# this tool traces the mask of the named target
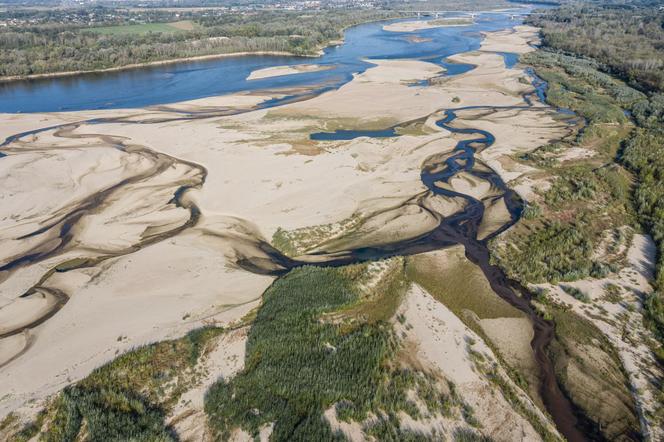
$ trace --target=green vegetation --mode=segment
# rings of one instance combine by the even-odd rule
[[[492,438],[482,435],[480,435],[473,431],[469,429],[459,428],[454,431],[453,438],[454,442],[492,442],[493,440]]]
[[[656,241],[658,253],[656,291],[645,300],[646,319],[661,343],[664,343],[664,108],[664,49],[661,43],[664,38],[664,12],[658,5],[650,6],[645,5],[618,8],[597,5],[571,6],[549,11],[531,18],[532,23],[543,28],[544,44],[548,47],[547,51],[538,51],[533,58],[538,74],[542,71],[544,79],[551,69],[562,71],[576,82],[586,82],[594,89],[604,90],[613,102],[601,113],[613,115],[617,106],[629,111],[637,128],[627,135],[616,151],[617,160],[635,174],[636,182],[633,190],[629,189],[639,222]],[[563,86],[555,90],[568,95],[579,92],[568,83],[558,82]],[[619,83],[606,74],[616,74],[642,92],[637,91]],[[660,359],[664,361],[664,346],[656,349]],[[554,101],[558,99],[555,91],[547,98]],[[564,51],[575,55],[563,55],[551,51]],[[577,111],[583,106],[571,106]],[[623,193],[625,185],[618,183]]]
[[[561,288],[568,294],[578,300],[585,303],[589,303],[591,300],[589,296],[586,293],[579,289],[575,287],[567,285],[561,285]]]
[[[0,423],[0,437],[4,437],[10,434],[12,442],[27,442],[29,441],[39,434],[39,432],[44,420],[45,414],[44,412],[39,412],[35,420],[24,424],[20,422],[18,416],[13,413],[8,414]]]
[[[76,441],[83,433],[89,440],[118,441],[134,440],[159,441],[173,441],[177,439],[170,428],[165,423],[165,416],[199,374],[196,365],[200,357],[204,354],[209,343],[224,331],[218,328],[203,328],[192,332],[181,339],[156,343],[129,352],[92,372],[87,378],[64,389],[49,406],[46,416],[47,430],[41,437],[44,441]],[[34,434],[39,432],[39,425]]]
[[[176,441],[175,437],[166,426],[164,422],[165,415],[163,410],[148,403],[144,398],[127,391],[109,390],[102,388],[87,388],[80,386],[73,386],[65,389],[60,395],[54,404],[55,410],[52,423],[44,439],[49,442],[64,441],[76,441],[84,426],[86,435],[92,440],[118,441],[133,440]]]
[[[275,11],[263,10],[251,14],[231,13],[206,15],[202,13],[189,18],[194,23],[188,25],[185,21],[170,23],[151,22],[143,24],[91,28],[78,25],[49,23],[40,25],[0,28],[0,76],[19,76],[69,71],[95,70],[163,60],[215,54],[242,52],[273,51],[287,52],[299,55],[312,55],[331,41],[341,38],[343,29],[363,22],[400,16],[399,13],[374,10],[326,10],[311,14],[292,11]]]
[[[664,59],[664,49],[660,44],[662,32],[662,13],[646,8],[628,8],[618,11],[598,6],[583,6],[547,11],[531,20],[543,28],[545,48],[523,57],[549,85],[547,99],[551,104],[572,109],[586,119],[586,126],[574,136],[522,157],[522,161],[532,162],[555,178],[552,185],[539,202],[542,214],[525,218],[509,235],[510,245],[492,243],[495,259],[514,276],[526,282],[572,280],[587,276],[600,277],[622,265],[621,250],[628,240],[630,230],[620,227],[641,225],[657,241],[658,253],[656,291],[645,299],[646,320],[660,340],[659,355],[664,361],[664,304],[663,300],[664,176],[664,101],[661,64]],[[542,314],[556,323],[556,339],[550,349],[559,380],[572,399],[592,419],[600,423],[603,436],[612,440],[617,437],[638,438],[639,427],[627,380],[615,351],[598,330],[569,311],[553,305],[542,296]],[[559,162],[555,157],[568,146],[577,146],[593,152],[593,157],[574,160],[574,168]],[[610,302],[622,302],[621,288],[614,285],[606,285],[604,299]],[[569,286],[561,286],[565,291],[584,302],[588,301],[587,295]],[[606,311],[600,311],[602,320],[609,321]],[[594,263],[592,256],[598,256],[602,259]]]
[[[430,375],[397,362],[401,350],[389,324],[384,321],[368,322],[356,316],[353,308],[364,296],[359,288],[364,278],[365,264],[338,268],[305,267],[293,270],[289,275],[276,281],[264,295],[264,300],[249,335],[245,369],[230,381],[219,380],[208,392],[205,405],[215,437],[226,438],[234,428],[241,428],[255,436],[264,425],[275,423],[271,440],[331,440],[342,437],[333,433],[323,416],[325,410],[334,407],[340,420],[362,422],[372,413],[379,416],[377,420],[364,424],[366,432],[382,440],[422,440],[421,436],[399,429],[396,413],[402,411],[417,419],[423,413],[407,397],[406,391],[414,391],[424,404],[428,413],[451,414],[454,406],[464,406],[449,386],[441,385]]]
[[[446,253],[446,259],[438,261],[433,256],[419,255],[407,258],[406,273],[409,279],[421,286],[435,298],[446,306],[461,319],[466,318],[466,314],[469,310],[480,319],[507,317],[523,317],[522,313],[494,293],[479,268],[466,259],[462,250],[448,250],[441,253]],[[475,332],[482,333],[481,328],[473,321],[465,321]]]
[[[494,258],[506,268],[511,276],[527,281],[535,283],[547,282],[556,283],[560,281],[572,281],[588,277],[604,277],[611,271],[617,270],[616,266],[611,263],[607,264],[592,258],[592,253],[601,233],[591,222],[589,216],[580,216],[578,220],[565,223],[558,221],[545,221],[516,244],[507,244],[500,248]]]
[[[638,177],[638,183],[634,193],[634,200],[641,222],[654,239],[658,249],[657,277],[656,284],[657,292],[648,297],[645,302],[647,317],[660,342],[664,342],[664,131],[662,127],[658,129],[638,129],[626,145],[622,156],[624,163],[634,170]],[[664,349],[660,348],[659,358],[664,360]]]
[[[607,5],[592,5],[586,2],[582,5],[578,4],[563,7],[533,16],[529,19],[532,24],[541,27],[545,45],[554,49],[593,58],[599,62],[608,73],[616,74],[643,90],[664,90],[664,48],[661,43],[664,39],[664,11],[657,5],[650,7],[634,7],[614,8]]]
[[[604,293],[603,299],[609,302],[614,303],[618,303],[622,301],[623,296],[623,291],[618,285],[611,283],[607,283],[604,285],[604,289],[605,295]]]
[[[616,351],[601,331],[588,321],[567,310],[548,303],[546,309],[556,324],[555,331],[556,336],[549,349],[560,384],[576,405],[582,409],[584,414],[598,424],[597,430],[602,434],[588,434],[594,440],[604,438],[608,440],[639,440],[640,426],[629,382]]]
[[[361,220],[360,216],[353,216],[336,223],[327,224],[290,230],[291,231],[278,228],[273,235],[272,241],[272,245],[283,253],[290,257],[301,255],[312,249],[341,234],[346,233],[354,229],[360,224]]]
[[[608,244],[606,252],[597,257],[594,252],[605,242],[606,232],[619,230],[622,226],[636,224],[631,202],[632,176],[615,161],[623,142],[629,135],[633,127],[620,106],[633,105],[643,100],[645,96],[597,69],[597,64],[591,61],[541,50],[523,57],[523,61],[534,66],[538,75],[549,83],[548,101],[555,106],[569,108],[585,118],[586,123],[582,130],[563,140],[542,147],[519,158],[545,171],[554,178],[549,189],[542,193],[538,202],[526,210],[522,222],[509,232],[506,240],[492,241],[492,259],[506,270],[509,276],[528,283],[571,281],[589,277],[601,278],[619,269],[624,259],[624,253],[619,253],[614,243]],[[575,159],[572,165],[560,162],[556,157],[570,147],[582,148],[590,153],[583,158]]]

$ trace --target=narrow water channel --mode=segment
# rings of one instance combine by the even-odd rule
[[[495,137],[489,132],[472,128],[456,128],[450,124],[456,119],[456,112],[448,109],[436,123],[440,127],[454,133],[470,135],[469,139],[458,142],[452,154],[445,157],[434,155],[425,161],[421,174],[422,181],[432,194],[444,197],[463,198],[467,203],[464,210],[450,217],[443,218],[437,228],[418,238],[387,244],[383,246],[351,250],[346,253],[343,258],[331,259],[327,264],[349,263],[392,256],[405,256],[445,248],[456,244],[464,246],[466,257],[481,269],[494,292],[503,299],[526,314],[533,324],[534,336],[531,345],[540,370],[539,377],[541,383],[539,390],[546,409],[552,417],[559,431],[570,441],[586,441],[584,427],[589,423],[578,420],[576,408],[561,390],[557,381],[552,363],[546,350],[554,337],[554,324],[538,315],[531,302],[532,294],[517,282],[510,280],[500,268],[491,264],[487,242],[516,223],[523,212],[524,202],[514,191],[508,188],[498,174],[485,165],[477,171],[475,154],[489,147],[495,142]],[[510,220],[482,240],[478,240],[478,230],[484,216],[485,207],[483,202],[471,196],[445,188],[440,184],[445,184],[461,173],[467,173],[488,182],[499,191],[510,214]],[[349,139],[349,131],[338,131],[339,139]],[[326,137],[317,134],[316,138],[332,139],[335,133],[331,133]],[[375,136],[387,136],[383,131],[376,131]],[[505,109],[527,109],[527,107],[510,107]],[[358,132],[358,136],[367,136],[362,132]]]

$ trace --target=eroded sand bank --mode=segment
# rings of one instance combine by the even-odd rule
[[[493,352],[486,344],[443,304],[438,302],[419,286],[412,286],[400,308],[401,313],[405,319],[403,326],[397,325],[397,329],[405,338],[408,348],[413,351],[427,368],[437,371],[454,384],[463,398],[473,409],[483,431],[499,440],[526,440],[531,441],[542,440],[540,436],[523,416],[514,411],[516,407],[507,402],[497,387],[487,377],[486,366],[499,367]],[[548,430],[555,434],[556,430],[548,423],[547,419],[526,394],[514,386],[502,369],[492,375],[502,378],[518,392],[514,399],[531,412],[536,420],[549,427]],[[442,417],[433,417],[427,428],[415,428],[422,432],[438,429],[443,435],[450,424]]]

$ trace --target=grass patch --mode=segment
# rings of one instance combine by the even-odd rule
[[[664,132],[660,126],[660,130],[651,130],[639,129],[625,146],[621,159],[629,167],[637,173],[639,179],[634,194],[634,203],[642,224],[652,236],[658,248],[658,255],[656,285],[657,291],[647,297],[645,304],[646,310],[646,317],[650,326],[660,341],[664,343],[664,184]],[[664,350],[662,346],[656,351],[660,360],[664,362]]]
[[[477,433],[471,429],[463,428],[456,428],[453,433],[453,442],[491,442],[494,440],[487,436]]]
[[[543,223],[530,230],[527,235],[511,242],[492,243],[492,261],[504,268],[510,277],[532,283],[573,281],[589,277],[601,278],[618,269],[617,264],[594,259],[592,253],[601,238],[603,230],[592,223],[592,217],[581,215],[578,220],[571,222],[552,221]]]
[[[591,299],[588,294],[577,288],[572,286],[566,285],[561,285],[562,290],[569,295],[582,302],[587,303],[591,302]]]
[[[356,303],[345,309],[340,309],[340,314],[346,317],[359,318],[370,323],[374,323],[382,321],[389,321],[395,314],[410,284],[405,277],[405,262],[404,258],[399,257],[368,264],[366,277],[362,278],[361,287],[370,286],[361,290],[362,294]]]
[[[506,270],[509,276],[525,283],[572,281],[589,277],[602,278],[623,266],[624,253],[613,253],[609,250],[597,254],[607,231],[615,231],[626,225],[635,225],[636,221],[630,200],[632,175],[615,162],[617,153],[633,127],[620,106],[642,99],[643,95],[602,73],[586,61],[542,51],[525,56],[524,61],[535,66],[538,74],[549,83],[547,101],[556,106],[570,108],[586,119],[586,126],[573,136],[520,156],[519,160],[533,164],[550,176],[551,188],[541,193],[532,210],[527,209],[520,223],[503,237],[491,242],[492,260]],[[566,148],[579,147],[594,154],[589,157],[561,163],[557,158]]]
[[[488,319],[504,317],[523,317],[522,313],[494,293],[479,268],[467,260],[460,249],[442,251],[448,259],[438,261],[436,257],[424,255],[416,255],[407,259],[406,274],[408,278],[421,286],[436,299],[445,305],[456,315],[463,319],[465,315],[464,312],[469,310],[476,314],[480,319]],[[470,324],[472,329],[478,326]]]
[[[45,412],[41,411],[37,415],[35,419],[26,423],[22,423],[18,416],[14,413],[9,413],[0,423],[0,439],[15,442],[27,442],[37,436],[44,421]]]
[[[339,222],[290,230],[285,230],[281,228],[277,228],[272,238],[272,245],[286,255],[292,257],[301,255],[335,237],[352,230],[360,224],[361,220],[360,216],[353,216]]]

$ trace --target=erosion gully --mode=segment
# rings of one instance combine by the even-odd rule
[[[519,283],[508,278],[502,269],[491,264],[487,242],[518,222],[526,203],[512,190],[508,188],[499,175],[485,164],[478,168],[476,154],[490,147],[495,141],[495,137],[487,131],[471,128],[456,128],[452,125],[458,111],[473,109],[528,109],[532,105],[531,96],[524,96],[525,106],[496,107],[492,106],[480,106],[441,110],[442,116],[435,124],[451,132],[471,136],[458,142],[452,153],[436,154],[425,160],[421,172],[421,180],[431,194],[448,198],[463,198],[466,202],[465,209],[449,217],[442,217],[432,212],[441,221],[435,229],[418,237],[373,247],[362,247],[329,254],[322,252],[315,254],[315,262],[287,257],[265,242],[257,241],[257,245],[269,258],[273,266],[269,268],[251,258],[241,259],[236,264],[248,271],[282,277],[292,269],[303,265],[338,266],[398,256],[407,256],[457,245],[464,246],[466,257],[481,269],[494,292],[503,299],[526,314],[533,324],[534,334],[531,344],[539,368],[540,392],[544,404],[561,434],[568,440],[574,442],[587,440],[586,434],[593,434],[594,424],[585,418],[559,387],[552,362],[547,353],[547,348],[554,337],[554,323],[539,316],[531,302],[533,295]],[[141,248],[178,234],[197,223],[201,211],[193,202],[183,200],[183,195],[189,190],[203,186],[207,172],[203,166],[150,150],[143,147],[140,152],[151,158],[155,166],[150,172],[125,181],[90,197],[57,221],[26,236],[33,236],[53,230],[60,239],[58,244],[46,251],[28,252],[0,266],[0,277],[20,267],[53,257],[66,251],[72,237],[72,227],[89,211],[100,206],[113,193],[128,184],[149,179],[174,163],[184,164],[198,170],[196,178],[179,188],[171,202],[190,211],[190,220],[181,226],[119,252],[107,253],[100,251],[100,257],[86,259],[63,270],[54,268],[22,296],[29,296],[40,290],[48,290],[40,285],[55,271],[68,271],[77,268],[93,266],[103,260],[135,252]],[[478,231],[485,212],[484,202],[471,196],[440,187],[462,172],[489,182],[493,188],[499,190],[499,195],[491,198],[503,198],[511,219],[484,239],[478,239]],[[62,138],[97,137],[107,144],[124,150],[123,139],[99,135],[73,135],[73,129],[84,124],[109,123],[132,123],[139,124],[161,122],[166,120],[135,122],[128,118],[106,118],[65,124],[22,133],[9,137],[0,145],[2,149],[28,135],[51,130],[59,131]],[[312,134],[310,138],[322,140],[350,139],[362,136],[399,136],[391,127],[374,133],[365,131]],[[31,323],[0,335],[0,339],[31,329],[49,319],[62,308],[68,299],[67,295],[58,291],[53,309]],[[214,113],[191,113],[176,115],[166,121],[189,120],[238,113],[230,109]],[[546,83],[534,77],[535,92],[542,100]],[[285,99],[269,102],[269,108],[298,99],[290,96]],[[430,211],[419,199],[413,199],[424,210]]]

